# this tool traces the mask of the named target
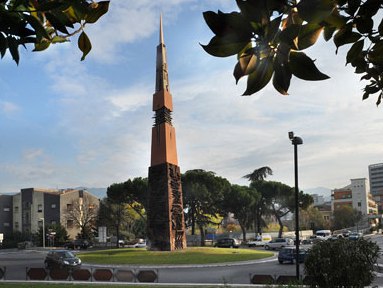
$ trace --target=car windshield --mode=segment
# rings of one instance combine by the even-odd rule
[[[75,256],[72,252],[68,251],[62,251],[64,252],[60,252],[57,254],[61,257],[66,258],[74,258]]]

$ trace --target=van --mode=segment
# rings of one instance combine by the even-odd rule
[[[247,242],[248,247],[252,247],[263,246],[268,243],[272,240],[272,238],[270,234],[261,234],[263,235],[258,235],[255,240],[251,240]]]
[[[331,232],[330,230],[318,230],[317,232],[316,230],[316,234],[315,232],[317,238],[320,239],[321,239],[325,240],[330,238],[332,233]]]

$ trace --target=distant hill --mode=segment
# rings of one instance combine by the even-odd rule
[[[304,192],[308,194],[317,194],[323,196],[325,201],[331,201],[331,189],[323,187],[317,187],[315,188],[311,188],[303,189]]]

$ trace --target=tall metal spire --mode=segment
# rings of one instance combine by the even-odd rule
[[[162,19],[162,13],[160,16],[160,28],[159,32],[160,30],[159,34],[160,32],[159,37],[159,44],[164,44],[163,30]]]
[[[163,29],[162,22],[162,14],[160,17],[159,41],[159,45],[157,47],[157,51],[156,72],[156,87],[155,92],[157,92],[163,90],[169,91],[169,84],[167,66],[166,47],[164,43]]]

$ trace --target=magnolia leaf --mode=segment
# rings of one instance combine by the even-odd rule
[[[272,82],[274,87],[277,91],[283,95],[288,95],[288,91],[290,84],[291,79],[292,77],[292,73],[289,68],[289,66],[287,62],[281,62],[283,61],[280,57],[276,56],[274,60],[273,69],[274,69],[273,82]]]
[[[383,19],[382,19],[378,27],[378,31],[380,36],[383,36]]]
[[[265,32],[265,36],[267,40],[268,41],[272,41],[276,38],[277,32],[278,34],[279,28],[281,23],[282,15],[281,16],[274,18],[266,27]]]
[[[13,59],[16,63],[18,66],[20,57],[18,49],[18,44],[16,39],[10,36],[7,37],[8,47],[10,52]]]
[[[222,37],[214,36],[209,43],[210,44],[204,45],[200,44],[204,50],[208,53],[213,56],[220,57],[226,57],[234,55],[239,53],[248,43],[248,41],[244,42],[242,41],[236,42],[239,41],[232,36],[236,36],[232,34],[225,37]]]
[[[257,57],[254,53],[253,49],[248,52],[249,53],[245,53],[240,57],[238,62],[235,67],[234,70],[233,74],[236,80],[236,83],[238,83],[239,79],[242,77],[251,73],[256,69],[257,61]]]
[[[363,39],[354,43],[351,47],[347,54],[346,61],[346,65],[349,63],[351,63],[360,56],[361,53],[363,49],[364,45],[364,39]]]
[[[361,38],[362,35],[360,33],[352,31],[350,26],[348,26],[344,28],[339,30],[334,36],[334,42],[337,48],[336,52],[337,50],[338,52],[338,48],[346,44],[353,43],[357,41]]]
[[[317,40],[323,29],[323,27],[317,24],[305,24],[307,25],[302,25],[298,35],[297,41],[296,41],[298,48],[298,50],[303,50],[311,46],[316,43]]]
[[[243,95],[244,96],[253,94],[259,91],[267,85],[271,79],[271,78],[273,74],[273,64],[272,57],[267,57],[258,61],[257,67],[256,68],[248,77],[247,84],[247,88]]]
[[[329,24],[325,26],[327,26],[334,27],[338,29],[340,29],[344,27],[349,19],[348,17],[343,16],[339,14],[339,10],[335,9],[334,9],[332,13],[328,17],[324,19],[324,23]]]
[[[1,32],[0,34],[0,50],[1,58],[3,58],[6,52],[8,45],[7,39]]]
[[[304,20],[310,23],[319,23],[323,21],[325,19],[330,16],[334,8],[334,1],[328,0],[301,0],[297,5],[298,12],[300,17]]]
[[[54,36],[51,42],[54,43],[60,43],[69,42],[69,39],[65,38],[67,37],[58,36]]]
[[[380,0],[368,0],[363,2],[358,11],[358,15],[362,17],[363,16],[365,16],[369,18],[373,17],[379,11],[380,7],[382,4]]]
[[[369,61],[376,65],[383,65],[383,40],[381,40],[374,44],[374,45],[369,52],[367,56]]]
[[[361,0],[348,0],[347,3],[348,4],[346,10],[345,10],[349,15],[354,16],[355,12],[357,11],[360,6],[361,2]]]
[[[70,5],[71,4],[65,1],[39,1],[38,8],[39,11],[50,11],[54,10],[58,11],[62,11],[68,8],[69,8]]]
[[[220,11],[217,13],[210,11],[203,13],[205,21],[209,27],[215,35],[221,37],[225,37],[231,35],[230,37],[240,39],[244,41],[251,38],[252,34],[252,27],[248,21],[238,12],[227,13],[223,13]]]
[[[377,99],[376,105],[379,106],[382,100],[383,95],[383,91],[382,94],[381,92],[379,96],[378,97],[378,101]]]
[[[99,2],[90,4],[90,11],[85,15],[85,19],[87,23],[94,23],[103,15],[108,12],[109,6],[109,1],[101,1]]]
[[[51,42],[46,40],[41,40],[43,41],[37,42],[35,43],[35,47],[33,51],[35,52],[40,51],[42,51],[46,49],[50,46]]]
[[[334,27],[329,26],[325,26],[324,28],[324,32],[323,34],[325,41],[329,41],[331,39],[333,35],[336,30],[336,28]]]
[[[373,19],[372,18],[362,17],[358,17],[360,18],[356,18],[354,22],[358,31],[363,34],[366,34],[371,33],[374,25]]]
[[[79,37],[78,40],[78,46],[79,48],[83,53],[81,60],[82,61],[84,60],[86,56],[91,50],[92,46],[90,41],[88,37],[85,32],[82,32]]]
[[[323,73],[318,70],[313,60],[304,53],[295,51],[290,51],[289,60],[289,67],[293,75],[303,80],[308,80],[313,81],[324,80],[330,78],[330,77]]]
[[[46,39],[50,39],[50,37],[46,30],[42,24],[38,19],[33,16],[29,15],[25,15],[25,18],[27,21],[32,27],[35,30],[37,39],[46,38]]]
[[[278,38],[279,36],[279,40],[287,44],[293,48],[296,49],[298,49],[297,44],[295,40],[296,40],[299,33],[300,28],[301,30],[301,25],[295,24],[291,24],[279,33]]]
[[[70,34],[69,33],[64,23],[53,14],[48,12],[44,14],[45,15],[47,19],[54,28],[59,31],[66,34]]]

